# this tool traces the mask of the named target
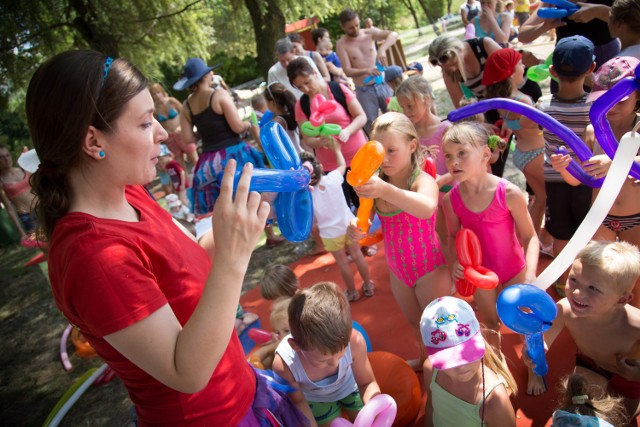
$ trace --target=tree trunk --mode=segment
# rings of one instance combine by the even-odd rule
[[[435,34],[436,34],[436,36],[442,35],[436,24],[436,20],[433,16],[429,11],[427,6],[425,2],[425,0],[418,0],[419,3],[426,15],[429,22],[432,26]]]
[[[91,0],[69,0],[69,4],[76,14],[76,17],[72,20],[74,26],[82,37],[88,44],[90,48],[112,57],[116,57],[120,56],[118,43],[115,37],[109,32],[107,28],[103,28],[98,22],[98,18],[96,14]]]
[[[266,6],[263,13],[260,8],[261,2],[258,0],[244,0],[252,20],[256,44],[258,68],[266,81],[270,67],[274,64],[274,50],[276,41],[284,37],[285,19],[283,14],[278,5],[276,0],[265,0]]]
[[[411,2],[411,0],[401,0],[402,2],[407,8],[410,12],[413,18],[416,28],[418,31],[418,35],[422,35],[421,31],[420,30],[420,25],[418,17],[414,7],[413,6]]]

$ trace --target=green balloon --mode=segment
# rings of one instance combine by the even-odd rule
[[[321,127],[316,127],[312,125],[308,120],[301,125],[301,130],[304,135],[312,137],[316,137],[320,135],[321,133]]]
[[[337,135],[339,135],[342,130],[342,127],[336,124],[323,124],[320,128],[320,134],[324,136]]]
[[[527,70],[527,78],[535,82],[540,82],[550,77],[550,74],[548,65],[543,64],[531,67]]]

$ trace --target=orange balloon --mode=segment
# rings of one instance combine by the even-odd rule
[[[73,343],[76,350],[77,355],[82,358],[92,358],[97,356],[97,353],[89,343],[82,335],[78,329],[73,328],[71,336],[72,343]]]
[[[395,400],[398,409],[396,418],[393,424],[394,427],[411,426],[420,410],[421,400],[421,393],[420,384],[417,375],[404,359],[392,353],[381,351],[376,351],[367,353],[374,375],[382,393],[390,395]]]
[[[384,159],[384,148],[381,143],[374,141],[369,141],[360,148],[352,159],[350,167],[351,169],[347,175],[347,182],[352,186],[359,186],[367,182],[380,167]]]
[[[358,241],[361,246],[371,246],[376,244],[383,240],[383,234],[381,229],[379,229],[374,232],[366,237]]]
[[[360,205],[358,209],[357,216],[357,226],[361,229],[363,233],[367,234],[369,229],[370,224],[369,223],[370,213],[373,207],[373,199],[360,198]]]

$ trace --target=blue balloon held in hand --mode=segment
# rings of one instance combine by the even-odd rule
[[[557,316],[557,307],[552,298],[544,291],[535,286],[527,284],[516,284],[508,287],[501,292],[497,300],[497,313],[504,325],[516,332],[525,335],[526,350],[528,355],[535,365],[534,371],[536,375],[543,376],[548,372],[548,366],[545,355],[543,338],[542,334],[548,330]]]
[[[382,74],[376,75],[371,75],[367,76],[364,80],[364,84],[370,84],[372,81],[377,85],[384,83],[384,77],[382,73],[386,70],[384,68],[380,63],[376,63],[376,67],[378,71]]]

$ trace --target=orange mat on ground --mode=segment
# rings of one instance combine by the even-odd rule
[[[361,324],[369,335],[373,351],[385,351],[394,353],[406,359],[413,359],[419,356],[418,345],[390,290],[389,275],[383,248],[381,243],[376,255],[367,259],[372,279],[376,286],[375,296],[368,298],[363,297],[358,301],[351,304],[352,318]],[[521,361],[522,342],[519,335],[503,327],[502,332],[502,349],[518,385],[519,393],[512,401],[516,410],[517,427],[539,427],[547,425],[558,399],[558,380],[573,370],[575,359],[575,345],[566,330],[558,337],[548,355],[549,372],[547,376],[548,391],[541,396],[531,397],[526,395],[527,372]],[[317,257],[304,257],[290,265],[298,277],[303,288],[308,287],[320,281],[334,281],[343,286],[338,268],[332,256],[328,253]],[[259,314],[263,330],[270,330],[269,318],[271,303],[260,298],[259,288],[255,288],[241,296],[241,303],[244,310]],[[424,425],[423,417],[426,400],[422,375],[417,373],[422,389],[422,401],[420,413],[412,425],[416,427]],[[550,257],[540,254],[538,274],[551,262]],[[357,272],[355,265],[351,264],[357,288],[361,286],[362,280]],[[549,291],[552,296],[556,297],[555,292]]]

